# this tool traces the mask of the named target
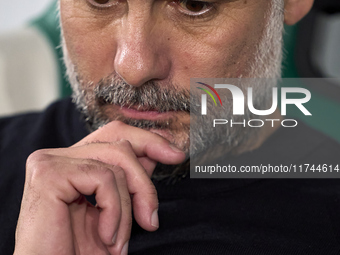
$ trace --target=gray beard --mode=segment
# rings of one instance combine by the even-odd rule
[[[128,107],[142,107],[143,109],[156,110],[161,112],[178,111],[190,114],[190,105],[195,104],[198,99],[194,96],[190,97],[189,90],[179,89],[182,87],[171,83],[161,86],[155,82],[151,81],[137,88],[125,83],[115,72],[95,84],[90,81],[85,81],[78,73],[75,66],[70,60],[63,37],[63,44],[64,60],[67,70],[68,77],[73,90],[73,100],[87,121],[90,131],[96,130],[113,120],[119,120],[129,125],[147,130],[152,129],[167,129],[174,133],[181,131],[186,134],[187,141],[175,144],[189,155],[189,143],[190,145],[190,155],[199,154],[217,143],[221,143],[220,134],[216,133],[209,135],[212,128],[200,125],[190,131],[190,125],[181,124],[181,130],[176,130],[173,123],[177,120],[167,121],[155,121],[130,119],[123,116],[117,116],[113,119],[108,116],[103,109],[103,105],[111,104]],[[281,73],[283,19],[283,0],[273,0],[268,17],[268,21],[256,53],[253,57],[247,77],[280,79]],[[257,134],[257,129],[241,128],[230,128],[226,130],[228,137],[222,144],[229,152],[242,145]],[[187,159],[183,164],[175,166],[168,166],[158,163],[156,169],[153,174],[153,178],[158,180],[165,179],[173,181],[187,176],[189,169],[189,160]],[[254,104],[259,109],[267,109],[270,102],[273,83],[256,87],[253,94]],[[231,115],[232,102],[228,101],[224,106],[225,116],[236,121],[240,121],[239,117]],[[262,118],[247,111],[241,119]],[[240,84],[241,90],[246,91],[247,84]]]

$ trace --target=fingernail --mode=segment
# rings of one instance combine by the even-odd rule
[[[122,252],[121,250],[121,255],[128,255],[128,249],[129,241],[127,241],[123,247]]]
[[[113,237],[112,239],[112,243],[115,244],[117,239],[117,232],[116,232]]]
[[[169,146],[173,151],[178,152],[184,152],[178,148],[173,144],[170,143]]]
[[[158,213],[158,209],[157,209],[152,213],[151,220],[151,225],[157,228],[159,227],[159,222]]]

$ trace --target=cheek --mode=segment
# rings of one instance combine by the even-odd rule
[[[190,38],[190,40],[183,40],[180,45],[181,46],[176,49],[178,58],[173,60],[178,63],[173,66],[179,66],[185,72],[185,76],[196,77],[209,77],[213,78],[224,77],[238,77],[247,73],[256,51],[256,46],[260,40],[260,36],[262,29],[255,29],[245,25],[229,29],[216,31],[204,38],[200,39],[194,38]]]
[[[94,35],[93,36],[89,35],[83,36],[80,41],[74,33],[71,38],[64,35],[67,42],[66,45],[70,55],[72,62],[76,65],[78,73],[84,78],[92,80],[96,82],[101,78],[112,72],[114,55],[114,49],[112,44],[105,44],[105,41],[98,36]],[[73,39],[73,35],[76,37]]]
[[[92,24],[88,17],[80,16],[77,12],[77,10],[71,11],[72,7],[69,10],[61,11],[62,15],[61,17],[62,23],[63,33],[70,59],[71,59],[73,64],[75,64],[77,71],[83,78],[97,82],[101,78],[112,72],[114,55],[115,55],[115,42],[111,39],[112,35],[112,27],[110,30],[110,26],[106,26],[99,29]]]
[[[181,66],[180,71],[185,71],[184,77],[207,77],[216,78],[229,77],[233,78],[242,76],[245,77],[249,74],[250,68],[254,61],[256,54],[266,23],[266,12],[268,8],[268,2],[264,1],[257,5],[253,5],[250,9],[244,9],[237,10],[233,16],[225,16],[218,24],[214,24],[213,29],[203,29],[204,32],[190,36],[181,34],[177,37],[183,38],[179,47],[175,48],[175,54],[179,60],[174,66]],[[255,15],[249,15],[250,12]]]

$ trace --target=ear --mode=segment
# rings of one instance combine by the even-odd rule
[[[285,0],[285,7],[284,5],[285,11],[285,23],[288,25],[293,25],[303,18],[310,10],[312,7],[314,0]]]

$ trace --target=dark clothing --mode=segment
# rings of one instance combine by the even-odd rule
[[[284,254],[340,254],[340,179],[191,179],[187,177],[173,185],[169,185],[164,181],[154,181],[158,194],[160,203],[159,208],[160,228],[155,232],[144,231],[134,221],[128,254],[170,254]],[[1,204],[0,215],[0,255],[12,254],[14,249],[14,234],[22,196],[25,174],[25,162],[30,153],[41,148],[51,148],[71,146],[88,134],[85,125],[69,98],[54,104],[42,113],[27,114],[0,120],[0,200]],[[244,161],[249,165],[269,158],[279,165],[287,162],[294,163],[315,163],[340,164],[340,146],[333,140],[299,123],[297,128],[281,128],[264,143],[259,149],[230,159],[230,164],[237,165]]]

